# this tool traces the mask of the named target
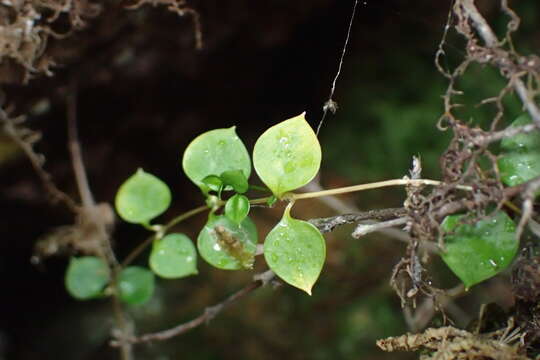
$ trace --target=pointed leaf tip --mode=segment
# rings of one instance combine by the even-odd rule
[[[294,219],[286,212],[281,220],[271,231],[266,238],[264,246],[264,257],[269,266],[281,279],[289,284],[302,290],[311,295],[313,286],[317,280],[322,270],[326,255],[326,245],[323,237],[317,228],[310,223],[300,220]]]
[[[285,193],[296,189],[309,183],[316,175],[320,167],[322,154],[320,145],[316,135],[305,119],[304,113],[273,126],[264,132],[257,141],[254,148],[253,159],[255,169],[260,178],[276,197],[280,198]]]

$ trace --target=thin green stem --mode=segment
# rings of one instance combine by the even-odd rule
[[[162,237],[166,234],[168,230],[177,224],[185,220],[206,210],[208,210],[208,206],[204,205],[205,206],[200,206],[189,211],[181,214],[173,219],[168,223],[161,227],[152,227],[149,229],[157,232],[149,237],[143,242],[134,249],[128,255],[124,260],[121,265],[122,269],[128,265],[148,247],[153,241]]]
[[[164,226],[163,231],[163,233],[166,233],[170,228],[183,221],[193,216],[205,211],[209,209],[207,205],[203,205],[182,214],[174,218],[168,223]]]
[[[361,191],[372,189],[394,186],[415,185],[427,185],[438,186],[444,184],[443,182],[427,179],[394,179],[371,183],[356,185],[333,189],[299,194],[293,193],[288,196],[292,200],[296,200],[321,197]],[[473,189],[469,186],[457,185],[456,188],[463,190],[470,191]]]

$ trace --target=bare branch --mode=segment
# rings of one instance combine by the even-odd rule
[[[486,45],[491,50],[498,56],[491,54],[486,54],[484,61],[494,62],[500,68],[502,73],[509,78],[520,99],[532,118],[536,126],[540,128],[540,110],[533,97],[529,92],[520,77],[523,74],[519,74],[515,71],[504,71],[511,68],[519,70],[519,66],[512,66],[511,57],[509,53],[500,47],[501,44],[492,29],[476,7],[473,0],[457,0],[455,5],[454,10],[458,16],[463,16],[466,23],[470,22]],[[463,28],[459,31],[469,39],[468,52],[477,52],[482,49],[478,49],[479,45],[475,46],[472,38],[472,34],[467,33]],[[513,22],[511,27],[511,31],[515,31],[519,23],[515,23],[515,17],[512,15]],[[512,14],[506,3],[503,0],[503,8],[507,13]]]
[[[357,239],[370,233],[379,231],[384,228],[394,227],[407,224],[410,218],[406,216],[398,218],[377,223],[369,224],[359,224],[356,228],[352,234],[353,237]]]
[[[238,291],[234,293],[221,302],[215,305],[207,307],[204,310],[198,317],[169,329],[136,337],[125,339],[119,339],[110,341],[111,346],[118,347],[121,343],[121,341],[127,341],[131,343],[143,343],[155,341],[163,341],[187,332],[203,324],[206,324],[217,316],[220,312],[248,294],[272,281],[274,274],[272,271],[267,271],[263,273],[255,275],[253,281]]]
[[[45,189],[54,201],[60,201],[70,209],[73,213],[78,213],[79,207],[77,203],[68,195],[57,187],[55,183],[52,181],[52,177],[43,167],[45,161],[45,157],[34,150],[33,146],[40,139],[41,134],[19,125],[25,121],[25,117],[10,118],[4,109],[0,108],[0,121],[4,131],[23,151],[31,163],[34,170],[40,179]]]
[[[345,214],[326,218],[312,219],[308,221],[324,233],[333,231],[335,227],[346,224],[356,223],[360,221],[371,220],[376,220],[383,221],[400,217],[406,214],[405,208],[387,208],[389,209],[372,210],[356,214]]]

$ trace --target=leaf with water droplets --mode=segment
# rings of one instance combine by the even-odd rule
[[[311,224],[301,220],[293,219],[290,215],[290,206],[285,211],[282,219],[271,231],[267,236],[264,245],[264,256],[267,263],[272,270],[283,280],[291,285],[303,290],[311,296],[311,289],[318,278],[323,267],[326,255],[326,245],[323,237],[317,228]]]
[[[227,270],[250,269],[253,267],[257,241],[258,238],[256,226],[251,219],[247,216],[239,225],[223,215],[217,216],[211,213],[207,223],[203,228],[198,236],[197,245],[200,255],[210,264],[217,268]]]
[[[442,230],[447,233],[444,237],[445,250],[441,255],[444,261],[454,273],[464,284],[468,288],[494,276],[510,265],[518,250],[519,242],[516,238],[515,231],[515,224],[504,211],[498,211],[486,220],[481,220],[472,225],[464,224],[465,215],[455,215],[447,216],[441,225]]]
[[[171,279],[184,277],[197,274],[197,256],[195,247],[190,239],[186,235],[178,233],[171,233],[160,239],[155,241],[150,255],[149,262],[150,267],[154,273],[161,277]]]
[[[314,178],[320,168],[321,158],[321,148],[316,135],[305,119],[304,113],[298,116],[284,121],[268,129],[260,136],[255,145],[253,155],[254,166],[257,173],[266,186],[279,198],[286,192],[294,190],[307,184]]]
[[[502,151],[498,159],[498,163],[501,179],[507,186],[516,186],[534,178],[540,176],[540,131],[536,130],[525,134],[523,133],[501,140],[501,147]],[[511,127],[517,127],[526,125],[531,123],[531,118],[527,115],[522,115],[512,123]]]
[[[191,181],[204,190],[205,186],[202,181],[209,175],[214,175],[219,176],[224,172],[232,170],[238,170],[242,171],[246,179],[249,178],[251,171],[251,162],[249,154],[243,143],[236,134],[234,126],[230,128],[211,130],[200,135],[191,142],[186,149],[183,155],[182,165],[185,173]]]
[[[65,279],[65,285],[70,295],[80,300],[86,300],[102,296],[103,294],[103,289],[110,279],[110,273],[109,268],[105,262],[100,258],[93,256],[86,256],[84,257],[72,257],[66,272]]]
[[[154,274],[146,268],[138,266],[130,266],[123,269],[118,276],[118,284],[120,296],[120,299],[124,302],[131,305],[137,305],[145,303],[153,296],[155,280],[154,278]]]
[[[127,222],[141,224],[147,224],[151,220],[164,212],[169,207],[171,200],[171,193],[169,187],[161,180],[155,176],[145,172],[139,168],[136,173],[127,179],[120,187],[116,195],[115,202],[116,209],[121,218]]]

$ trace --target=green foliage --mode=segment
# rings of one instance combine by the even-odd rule
[[[250,205],[249,200],[245,195],[236,194],[229,199],[228,199],[225,205],[225,214],[229,219],[238,224],[239,224],[245,219],[248,214],[250,209]]]
[[[110,272],[106,263],[100,258],[92,256],[86,256],[84,257],[72,257],[66,272],[65,279],[65,286],[70,295],[79,300],[86,300],[102,296],[104,287],[110,282]]]
[[[139,168],[136,173],[126,180],[120,187],[117,193],[115,201],[116,210],[122,219],[129,223],[148,224],[154,218],[161,214],[169,207],[171,200],[171,193],[167,185],[158,178],[151,174],[145,172]]]
[[[161,277],[171,279],[184,277],[197,274],[197,256],[195,247],[190,239],[186,235],[177,233],[171,233],[162,238],[155,241],[150,255],[149,262],[150,267],[154,273]]]
[[[441,255],[443,260],[454,273],[468,288],[494,276],[510,265],[518,250],[519,242],[516,238],[514,222],[503,211],[498,211],[488,219],[478,221],[473,225],[464,224],[463,220],[467,219],[464,215],[455,215],[447,216],[441,225],[442,230],[448,233],[444,236],[445,250]]]
[[[290,215],[290,205],[285,211],[282,219],[271,231],[266,238],[264,246],[264,253],[265,259],[271,269],[283,280],[291,285],[303,290],[311,296],[311,289],[318,278],[323,267],[326,255],[326,245],[323,237],[317,228],[311,224],[301,220],[293,219]]]
[[[501,142],[502,153],[498,160],[498,165],[500,172],[501,179],[506,185],[511,186],[519,185],[540,175],[540,131],[537,130],[526,134],[518,134],[512,137],[503,139]],[[527,115],[522,115],[512,123],[511,127],[517,127],[526,125],[531,123],[531,118]]]
[[[250,157],[243,143],[236,134],[235,127],[224,129],[218,129],[209,131],[197,137],[189,144],[184,153],[182,161],[183,170],[188,178],[200,188],[205,193],[209,192],[203,181],[207,176],[212,175],[218,176],[227,171],[241,170],[247,180],[251,173],[251,162]]]
[[[256,226],[248,216],[239,224],[222,215],[218,216],[211,213],[206,224],[201,231],[197,240],[197,246],[201,257],[211,265],[220,269],[228,270],[249,269],[253,267],[258,238]]]
[[[137,266],[131,266],[123,269],[118,276],[118,283],[120,294],[120,299],[124,302],[131,305],[138,305],[143,304],[149,300],[153,295],[155,282],[154,275],[152,272],[145,268]]]
[[[230,187],[239,194],[244,193],[248,190],[249,186],[247,177],[244,175],[243,171],[239,170],[230,170],[222,173],[220,177],[224,185]]]
[[[277,124],[268,129],[260,136],[255,145],[253,154],[254,168],[261,179],[277,198],[281,198],[284,193],[294,190],[306,184],[314,178],[320,168],[321,156],[321,149],[317,137],[305,119],[303,114]]]

